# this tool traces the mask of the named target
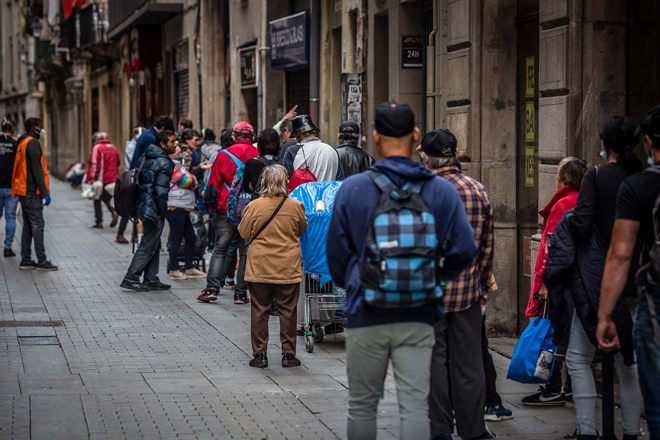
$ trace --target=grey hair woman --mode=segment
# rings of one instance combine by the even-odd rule
[[[300,362],[296,357],[297,305],[302,274],[301,252],[298,240],[307,228],[304,205],[298,201],[287,197],[288,175],[286,169],[280,165],[273,165],[265,168],[262,175],[260,198],[253,201],[245,208],[238,230],[240,234],[249,244],[245,274],[251,296],[251,339],[254,358],[250,362],[250,366],[263,368],[268,366],[267,352],[268,340],[268,323],[273,298],[277,306],[280,323],[280,338],[282,349],[282,367],[300,366]]]

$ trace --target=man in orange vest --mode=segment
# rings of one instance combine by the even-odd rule
[[[53,271],[59,268],[47,260],[44,242],[44,228],[43,207],[49,205],[51,200],[49,189],[49,176],[44,155],[39,139],[46,135],[42,120],[37,118],[29,118],[24,123],[25,133],[19,140],[13,172],[12,181],[12,194],[19,197],[24,221],[21,244],[21,261],[19,266],[21,270],[30,270]],[[31,247],[33,239],[38,262],[34,262],[31,257]]]

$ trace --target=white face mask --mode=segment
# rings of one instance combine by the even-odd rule
[[[42,128],[40,132],[40,139],[42,139],[46,137],[46,130]]]

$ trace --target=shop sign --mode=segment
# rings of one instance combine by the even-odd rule
[[[307,65],[309,62],[309,31],[308,16],[306,12],[302,12],[297,14],[276,20],[270,22],[271,64],[271,69],[283,69]]]
[[[532,57],[526,57],[526,98],[533,98],[535,95],[535,57],[531,56]]]
[[[423,42],[423,36],[402,36],[402,69],[421,69],[423,66],[422,58]]]
[[[240,69],[241,89],[257,87],[257,79],[258,75],[257,66],[257,61],[256,46],[244,47],[246,48],[239,49]]]
[[[525,163],[525,186],[530,187],[534,187],[535,154],[535,150],[534,146],[526,146]]]

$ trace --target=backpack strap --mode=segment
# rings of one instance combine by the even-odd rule
[[[241,171],[244,167],[244,163],[239,160],[236,156],[229,152],[225,149],[226,150],[220,150],[220,152],[224,153],[228,156],[233,160],[237,167],[237,169],[241,169]],[[225,182],[223,182],[227,190],[231,191],[231,187]]]
[[[411,182],[409,181],[404,184],[403,188],[397,188],[386,174],[377,172],[370,169],[365,172],[374,182],[379,189],[384,193],[389,193],[392,199],[397,200],[409,197],[411,191],[419,195],[424,184],[425,183],[415,182]]]

